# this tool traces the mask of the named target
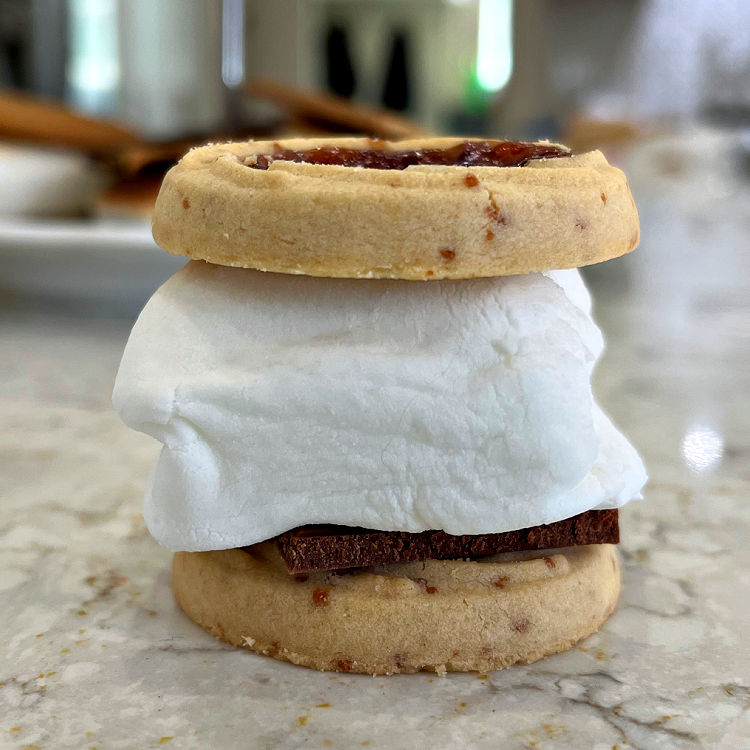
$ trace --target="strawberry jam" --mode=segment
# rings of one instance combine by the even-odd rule
[[[355,149],[332,146],[321,147],[303,151],[299,151],[277,147],[271,155],[258,155],[255,164],[248,165],[258,169],[267,169],[271,162],[276,160],[307,163],[319,165],[333,165],[388,170],[401,170],[414,165],[429,165],[479,167],[487,166],[502,167],[521,167],[535,159],[557,158],[569,156],[570,152],[552,144],[508,141],[465,141],[454,146],[442,149],[422,149],[406,151],[388,151],[381,149]]]

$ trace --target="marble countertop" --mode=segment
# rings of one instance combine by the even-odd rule
[[[169,587],[169,553],[150,539],[139,512],[142,490],[158,445],[124,427],[109,408],[110,386],[131,321],[61,311],[58,306],[0,295],[0,603],[0,747],[17,748],[487,748],[737,748],[750,746],[750,429],[750,203],[745,192],[706,186],[699,200],[676,217],[667,190],[638,188],[645,237],[641,249],[630,257],[590,270],[589,279],[609,348],[596,373],[596,390],[604,406],[641,451],[651,475],[644,502],[630,503],[622,513],[623,594],[617,611],[601,631],[571,651],[534,664],[483,675],[412,675],[383,678],[317,673],[226,647],[192,624],[176,609]]]

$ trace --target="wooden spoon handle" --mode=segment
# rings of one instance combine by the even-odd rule
[[[132,131],[120,125],[87,117],[74,113],[57,103],[48,102],[6,91],[0,91],[0,138],[57,145],[97,153],[117,150],[140,143],[141,139]]]
[[[278,106],[296,116],[330,123],[353,132],[393,139],[417,137],[425,134],[425,129],[405,118],[387,111],[351,102],[345,99],[322,92],[309,92],[273,79],[254,77],[247,80],[246,89],[250,95],[274,102]]]

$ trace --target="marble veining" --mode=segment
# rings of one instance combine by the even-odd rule
[[[603,405],[642,453],[652,476],[643,502],[630,503],[622,513],[623,592],[617,611],[601,631],[571,651],[534,664],[483,675],[409,675],[381,678],[317,673],[223,646],[191,623],[176,609],[169,587],[169,553],[151,540],[140,517],[141,493],[158,444],[125,428],[109,408],[109,392],[130,322],[67,317],[5,304],[0,319],[0,473],[2,477],[0,524],[0,747],[17,748],[459,748],[566,748],[629,749],[750,747],[750,545],[750,270],[730,240],[716,241],[709,258],[697,248],[706,238],[665,226],[663,197],[648,195],[647,184],[640,192],[645,240],[638,254],[590,271],[597,316],[610,342],[594,383]],[[737,192],[734,237],[746,241],[750,201]],[[681,221],[688,226],[692,215],[688,206]]]

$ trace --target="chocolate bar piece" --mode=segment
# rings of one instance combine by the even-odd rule
[[[619,542],[618,510],[590,510],[562,521],[503,533],[475,535],[451,535],[439,530],[412,533],[396,531],[383,531],[328,525],[313,525],[296,528],[276,538],[278,549],[290,573],[302,573],[317,570],[334,570],[430,559],[461,559],[482,557],[499,553],[532,550],[541,550],[580,545]]]

